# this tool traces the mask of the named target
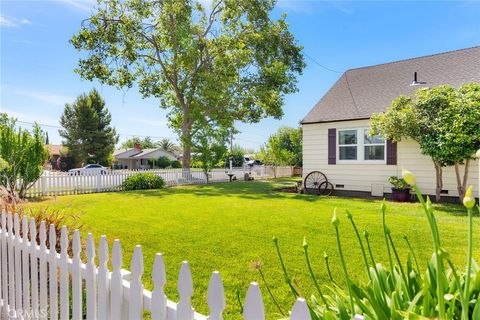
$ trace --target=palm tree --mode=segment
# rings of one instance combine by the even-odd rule
[[[164,138],[158,142],[158,146],[162,149],[169,152],[174,152],[175,150],[175,144],[168,139],[169,138]]]

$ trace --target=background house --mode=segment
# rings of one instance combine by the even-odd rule
[[[178,159],[174,153],[164,150],[161,148],[157,148],[141,149],[139,144],[136,144],[134,148],[123,149],[119,149],[115,150],[113,154],[113,158],[114,166],[121,169],[148,169],[153,168],[154,164],[149,164],[149,160],[156,160],[161,157],[166,157],[173,161]]]
[[[465,83],[480,82],[480,47],[466,49],[356,69],[346,71],[328,92],[318,102],[302,121],[303,133],[303,176],[314,170],[322,171],[333,184],[337,193],[380,196],[391,191],[387,178],[391,176],[399,176],[403,167],[413,171],[417,176],[418,185],[424,193],[434,195],[436,183],[434,166],[430,158],[421,154],[419,146],[415,141],[402,141],[396,144],[385,141],[382,137],[368,137],[369,119],[373,113],[385,111],[393,99],[400,95],[410,95],[421,86],[411,86],[415,71],[419,82],[424,82],[423,86],[430,87],[447,84],[457,87]],[[444,169],[443,173],[444,187],[443,196],[458,196],[454,167]],[[474,185],[475,192],[478,192],[478,162],[472,162],[468,184]]]

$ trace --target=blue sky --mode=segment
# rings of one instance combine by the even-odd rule
[[[295,126],[338,78],[342,73],[329,71],[317,64],[342,72],[348,69],[480,45],[480,1],[280,1],[272,15],[277,16],[282,12],[287,12],[291,30],[310,58],[306,57],[307,67],[299,80],[299,92],[286,97],[285,116],[280,120],[266,119],[257,124],[249,125],[239,124],[238,128],[243,132],[236,137],[235,142],[244,146],[256,149],[281,125]],[[0,5],[0,95],[0,111],[8,113],[25,122],[38,121],[49,134],[52,143],[60,143],[57,125],[65,103],[73,101],[77,95],[95,87],[100,90],[112,115],[113,124],[121,135],[120,140],[125,140],[132,135],[175,138],[175,134],[168,128],[165,117],[166,111],[159,108],[156,99],[142,99],[134,88],[124,91],[83,80],[73,72],[80,54],[68,43],[69,38],[77,31],[82,20],[88,17],[93,3],[89,0],[55,0],[47,1],[1,0]],[[31,125],[21,122],[25,128]]]

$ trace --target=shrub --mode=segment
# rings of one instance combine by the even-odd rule
[[[396,176],[393,176],[389,177],[388,181],[393,187],[394,188],[398,190],[406,190],[410,188],[408,183],[402,178],[400,178]]]
[[[332,220],[332,225],[336,235],[336,245],[343,273],[331,276],[328,255],[324,254],[327,271],[331,282],[330,286],[320,286],[315,275],[312,262],[309,258],[308,243],[304,238],[303,247],[307,268],[316,291],[308,304],[312,320],[329,319],[351,319],[356,315],[361,314],[367,319],[392,319],[396,320],[411,319],[451,319],[460,320],[480,319],[480,268],[472,258],[473,210],[475,203],[471,186],[467,191],[463,201],[468,213],[468,232],[466,256],[466,268],[461,271],[453,264],[448,253],[440,244],[440,235],[431,201],[427,196],[426,201],[416,185],[415,176],[406,170],[403,175],[405,181],[409,183],[415,192],[423,208],[430,227],[432,238],[433,255],[425,268],[419,263],[407,237],[403,237],[408,248],[407,261],[401,261],[390,231],[386,223],[386,206],[384,202],[381,207],[383,226],[383,238],[374,241],[384,241],[388,262],[386,266],[380,264],[371,250],[369,234],[365,229],[362,237],[351,214],[347,211],[346,216],[358,241],[362,262],[369,280],[368,282],[359,282],[354,280],[349,273],[352,266],[347,264],[343,256],[340,232],[340,220],[335,209]],[[274,244],[277,251],[286,283],[294,298],[298,298],[300,290],[294,277],[286,269],[277,239],[274,237]],[[266,282],[261,265],[257,264],[257,268],[270,296],[281,314],[285,316],[289,313],[277,303]],[[358,269],[360,265],[352,267]],[[338,284],[345,283],[343,287]]]
[[[165,183],[161,177],[151,173],[137,173],[130,176],[125,179],[122,185],[125,191],[137,190],[156,189],[160,189],[164,187]]]
[[[171,165],[172,168],[181,168],[182,166],[180,162],[181,161],[175,160],[173,160],[170,165]]]

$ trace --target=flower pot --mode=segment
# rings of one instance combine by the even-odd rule
[[[410,193],[410,189],[398,189],[392,188],[392,200],[398,202],[406,202],[410,201],[411,197]]]

